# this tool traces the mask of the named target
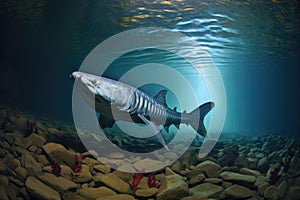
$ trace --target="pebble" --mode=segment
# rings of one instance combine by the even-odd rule
[[[87,157],[83,159],[83,163],[91,167],[92,166],[96,165],[100,163],[99,161],[92,158]]]
[[[139,189],[135,191],[135,195],[138,197],[139,197],[143,198],[148,197],[146,198],[151,197],[158,193],[158,189],[156,188],[149,188],[147,189]]]
[[[40,148],[46,143],[46,139],[43,137],[34,133],[33,133],[28,137],[32,142],[32,144]]]
[[[277,187],[273,185],[270,186],[269,186],[265,189],[264,193],[264,197],[267,199],[271,199],[274,200],[279,199],[279,193]]]
[[[269,168],[269,163],[267,157],[265,157],[261,158],[258,162],[257,166],[257,170],[258,170],[263,173],[267,172],[267,171]]]
[[[151,171],[161,169],[164,165],[164,163],[158,160],[148,159],[150,158],[147,158],[140,160],[134,163],[133,165],[136,170],[141,172],[144,171]]]
[[[205,178],[205,175],[203,174],[198,174],[198,175],[191,178],[189,182],[190,185],[192,186],[203,182]]]
[[[217,164],[209,160],[207,160],[197,165],[194,170],[191,171],[186,175],[191,177],[203,172],[204,173],[205,173],[207,177],[211,178],[215,178],[219,177],[219,176],[221,172],[221,167]]]
[[[83,164],[81,169],[79,173],[72,175],[72,180],[76,183],[83,183],[88,182],[94,179],[93,178],[93,177],[91,173],[88,165]],[[70,168],[66,168],[65,167],[66,171],[70,171],[71,170],[67,170]],[[66,173],[64,176],[68,176]]]
[[[26,168],[27,172],[31,174],[31,175],[35,175],[43,171],[42,170],[42,169],[40,164],[34,159],[30,153],[26,153],[28,154],[24,154],[21,159],[21,163],[24,168]]]
[[[218,185],[222,183],[223,180],[218,178],[208,178],[204,180],[204,183],[210,183]]]
[[[182,177],[178,175],[171,175],[167,176],[164,176],[161,180],[159,191],[159,192],[157,195],[157,200],[178,200],[188,195],[188,186],[185,181],[183,181]]]
[[[99,164],[98,165],[94,165],[93,168],[95,171],[100,172],[106,174],[110,172],[111,171],[110,167],[105,165]]]
[[[48,199],[55,200],[60,200],[61,198],[58,192],[46,185],[36,178],[31,176],[27,178],[25,184],[28,192],[32,198],[43,200],[50,200]]]
[[[132,196],[127,194],[117,194],[119,195],[115,195],[103,197],[96,199],[99,200],[134,200],[136,199]]]
[[[60,164],[65,164],[71,167],[72,167],[75,161],[75,152],[73,152],[69,150],[66,149],[63,145],[51,142],[46,144],[42,147],[47,156],[53,161]]]
[[[259,194],[263,196],[265,191],[269,185],[269,183],[267,182],[263,183],[262,185],[258,186],[258,190]]]
[[[120,178],[113,174],[97,174],[94,178],[94,182],[97,184],[103,184],[111,188],[120,193],[130,193],[131,190],[129,185],[128,183],[124,181]]]
[[[246,187],[239,185],[232,185],[224,190],[220,196],[220,199],[243,199],[250,198],[252,195],[252,191]]]
[[[257,189],[258,187],[266,182],[266,180],[265,176],[260,175],[259,177],[258,175],[254,184],[254,185]]]
[[[223,180],[228,181],[239,184],[246,186],[247,186],[251,185],[250,186],[255,182],[256,178],[253,176],[247,175],[243,175],[238,173],[232,172],[223,172],[220,176]]]
[[[216,198],[222,193],[223,189],[222,187],[209,183],[204,183],[199,185],[198,185],[190,189],[189,188],[189,192],[192,194],[192,197],[199,199]]]
[[[106,187],[102,186],[103,187],[93,188],[86,188],[78,190],[77,194],[85,198],[93,200],[99,199],[99,198],[107,196],[115,195],[118,194],[114,191]]]
[[[50,186],[57,191],[61,192],[66,191],[75,191],[78,187],[78,185],[71,181],[63,177],[58,177],[52,174],[48,173],[43,173],[42,175],[38,175],[37,178],[41,180],[41,181]]]
[[[242,174],[247,175],[256,176],[256,177],[261,175],[261,173],[259,171],[250,169],[248,168],[241,168],[239,172]]]

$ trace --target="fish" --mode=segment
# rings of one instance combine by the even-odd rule
[[[80,94],[87,104],[94,108],[96,112],[100,114],[98,120],[99,124],[102,129],[108,128],[112,128],[115,122],[119,120],[148,125],[155,135],[160,143],[168,150],[169,149],[162,133],[162,129],[168,132],[171,125],[173,125],[179,129],[179,125],[182,124],[190,125],[197,133],[204,137],[206,136],[207,132],[203,122],[206,115],[211,111],[214,106],[214,102],[207,102],[197,107],[192,111],[188,113],[186,111],[182,112],[178,112],[176,106],[172,109],[167,105],[166,100],[167,90],[165,89],[161,90],[153,97],[139,89],[125,83],[107,78],[79,71],[73,71],[70,76],[75,82],[74,86],[79,90]],[[159,128],[162,124],[163,128]]]

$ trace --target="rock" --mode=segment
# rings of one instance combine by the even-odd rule
[[[143,177],[140,181],[137,187],[139,189],[148,189],[149,188],[148,183],[148,177]],[[133,180],[129,181],[132,182],[132,181]]]
[[[27,126],[28,119],[27,119],[24,117],[19,117],[21,118],[16,118],[11,121],[13,121],[15,125],[17,130],[22,133],[26,130]]]
[[[177,161],[172,165],[171,169],[175,172],[179,174],[181,170],[181,165],[179,161]]]
[[[241,154],[235,159],[234,164],[234,165],[240,168],[244,167],[247,168],[249,167],[248,159],[247,158],[244,154]]]
[[[93,158],[97,158],[99,156],[97,152],[93,150],[90,150],[85,152],[81,155],[85,158],[88,157]]]
[[[124,181],[120,178],[113,174],[109,174],[111,173],[107,174],[99,174],[94,177],[94,182],[97,184],[101,183],[120,193],[130,193],[130,188],[129,184]]]
[[[299,200],[300,198],[300,187],[298,186],[290,186],[286,196],[285,199],[286,200]]]
[[[1,200],[4,199],[9,199],[14,200],[12,199],[17,199],[17,196],[15,192],[16,190],[14,189],[6,183],[2,182],[0,182],[0,191],[1,197],[0,195]]]
[[[116,195],[116,192],[106,187],[102,186],[103,187],[95,188],[86,188],[78,190],[77,194],[85,198],[93,200],[98,199],[102,197],[114,195]]]
[[[261,158],[258,162],[257,166],[257,170],[258,170],[263,173],[265,173],[269,168],[269,163],[267,157],[265,157]]]
[[[247,168],[241,168],[239,172],[242,174],[247,175],[256,176],[256,177],[262,174],[260,172],[256,170],[252,170]]]
[[[249,164],[249,168],[252,169],[256,169],[257,164],[258,160],[257,158],[247,158]]]
[[[45,166],[45,165],[49,165],[50,164],[48,160],[45,155],[38,155],[38,162]]]
[[[277,188],[275,187],[277,186],[272,185],[268,187],[267,187],[265,191],[264,192],[264,196],[266,199],[275,200],[279,199],[279,193]]]
[[[6,155],[5,151],[1,148],[0,149],[0,158],[2,158]],[[0,145],[1,147],[1,143]]]
[[[238,146],[236,145],[232,145],[234,146],[228,147],[224,149],[222,154],[218,160],[221,164],[221,166],[230,166],[234,164],[234,162],[238,155]]]
[[[59,135],[63,132],[55,128],[51,127],[46,129],[48,130],[47,131],[51,134],[55,135]]]
[[[204,183],[199,185],[198,185],[190,189],[189,190],[190,194],[192,194],[192,197],[198,199],[216,198],[222,193],[223,189],[222,187],[209,183]]]
[[[20,165],[19,159],[18,161],[17,159],[12,156],[14,155],[8,154],[7,154],[4,159],[4,163],[5,162],[7,167],[11,170],[13,170]]]
[[[164,167],[164,163],[158,160],[154,160],[147,158],[145,159],[143,159],[138,161],[133,164],[136,170],[143,172],[141,171],[151,171],[155,169],[159,169],[163,167]]]
[[[188,185],[181,179],[183,178],[178,175],[171,175],[167,176],[164,176],[161,180],[160,185],[159,192],[157,195],[157,200],[178,200],[188,195]]]
[[[110,153],[108,156],[109,158],[116,159],[122,159],[126,156],[124,154],[117,152],[112,152],[114,153]]]
[[[216,178],[208,178],[204,180],[204,183],[209,183],[216,184],[217,185],[222,183],[222,179]]]
[[[43,137],[34,133],[32,133],[28,138],[31,140],[34,145],[40,148],[46,143],[46,139]]]
[[[83,183],[91,181],[93,178],[92,174],[90,172],[89,166],[88,166],[84,164],[83,164],[81,169],[80,172],[72,176],[74,182],[77,183]],[[64,168],[68,171],[69,171],[68,168]],[[66,175],[67,177],[67,174]]]
[[[226,188],[227,188],[233,185],[233,183],[225,181],[223,181],[222,184],[223,187]]]
[[[10,178],[9,176],[10,183],[12,183],[17,186],[19,187],[23,187],[24,186],[24,182],[23,182],[17,178],[11,176]]]
[[[3,159],[0,159],[0,174],[5,175],[9,175],[10,173],[10,171]]]
[[[43,171],[42,170],[42,169],[40,165],[31,155],[31,154],[27,153],[29,154],[24,154],[21,159],[21,163],[22,165],[27,171],[30,175],[35,175]]]
[[[9,197],[7,196],[5,188],[1,185],[3,184],[0,184],[0,188],[1,200],[9,200]]]
[[[239,185],[232,185],[224,190],[220,196],[220,199],[246,199],[251,197],[252,195],[252,191],[249,189],[243,186]]]
[[[167,167],[165,169],[165,174],[168,175],[176,175],[176,174],[171,168]]]
[[[5,175],[1,175],[0,173],[0,182],[3,182],[5,184],[9,184],[9,177]]]
[[[263,196],[265,191],[269,185],[269,184],[270,183],[266,182],[264,183],[258,187],[258,190],[259,194]]]
[[[158,189],[156,188],[149,188],[147,189],[138,189],[135,193],[136,196],[139,197],[143,198],[147,197],[151,197],[158,193]]]
[[[131,181],[132,177],[132,173],[125,172],[116,170],[111,174],[113,174],[121,179],[126,182],[127,182]]]
[[[75,152],[68,150],[62,145],[60,144],[50,142],[46,144],[42,147],[45,152],[50,159],[55,162],[61,164],[65,164],[71,167],[72,167],[75,161]]]
[[[224,173],[220,174],[220,177],[224,179],[222,180],[228,181],[239,184],[247,186],[251,185],[250,186],[255,182],[256,178],[253,176],[247,175],[243,175],[238,173],[232,172],[222,172]]]
[[[27,149],[31,152],[36,153],[38,154],[38,150],[39,150],[37,146],[33,145],[32,145]]]
[[[202,172],[204,172],[205,173],[207,177],[211,178],[215,178],[219,177],[219,176],[221,172],[221,167],[217,164],[211,161],[207,160],[197,165],[194,170],[190,171],[187,175],[188,177],[192,177]]]
[[[132,200],[136,199],[132,196],[127,194],[117,194],[119,195],[115,195],[103,197],[96,199],[99,200]]]
[[[265,176],[260,175],[259,177],[258,175],[254,184],[254,185],[257,189],[258,187],[266,182],[266,180]]]
[[[91,167],[92,166],[96,165],[100,163],[99,161],[92,158],[87,157],[83,159],[83,163]]]
[[[98,165],[94,165],[93,168],[95,171],[100,172],[106,174],[110,172],[111,171],[110,167],[105,165],[99,164]]]
[[[79,187],[75,183],[67,179],[62,177],[58,177],[52,174],[47,173],[43,173],[43,174],[36,177],[46,184],[57,191],[61,192],[66,191],[74,191]]]
[[[60,200],[61,198],[58,192],[57,192],[43,183],[39,180],[34,177],[28,177],[25,183],[26,188],[31,197],[36,199],[47,200],[51,199],[52,200]]]
[[[191,178],[189,182],[189,184],[193,186],[194,185],[201,183],[202,183],[205,178],[205,175],[203,174],[198,174],[198,175]]]
[[[19,157],[20,156],[21,156],[25,154],[29,154],[30,152],[29,151],[18,146],[14,146],[14,148],[13,148]]]
[[[86,198],[84,198],[78,195],[73,193],[74,192],[66,192],[62,194],[63,199],[66,200],[86,200]]]
[[[15,170],[15,171],[18,176],[22,181],[26,181],[25,180],[27,176],[27,170],[25,168],[21,167],[17,167]]]
[[[13,133],[15,130],[15,125],[11,122],[6,122],[4,125],[4,132]]]
[[[278,187],[277,187],[279,195],[279,199],[283,199],[286,193],[288,186],[288,184],[286,180],[285,180],[283,181],[282,181]]]
[[[26,149],[30,146],[32,145],[32,141],[28,138],[19,137],[15,137],[15,139],[14,144],[23,148]]]

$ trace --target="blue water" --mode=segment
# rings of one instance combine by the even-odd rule
[[[298,114],[300,110],[299,81],[300,23],[300,1],[266,1],[200,1],[194,0],[148,1],[127,0],[115,1],[104,0],[98,1],[85,0],[73,1],[59,1],[55,0],[27,1],[8,0],[0,2],[0,81],[1,101],[9,103],[19,108],[40,115],[55,118],[59,120],[72,122],[71,100],[73,83],[68,78],[71,72],[78,69],[86,56],[92,49],[107,38],[123,31],[135,28],[154,26],[166,28],[183,33],[195,39],[209,54],[214,61],[222,76],[226,90],[227,102],[227,114],[223,134],[239,133],[254,134],[270,134],[274,132],[298,134]],[[106,74],[110,77],[117,78],[132,66],[147,62],[147,52],[128,55]],[[193,76],[187,64],[179,61],[173,57],[167,57],[170,65],[182,69],[192,80]],[[149,88],[149,93],[157,93]]]

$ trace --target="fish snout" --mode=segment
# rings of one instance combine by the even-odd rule
[[[75,71],[71,73],[69,77],[75,80],[77,80],[81,78],[80,72],[76,71]]]

